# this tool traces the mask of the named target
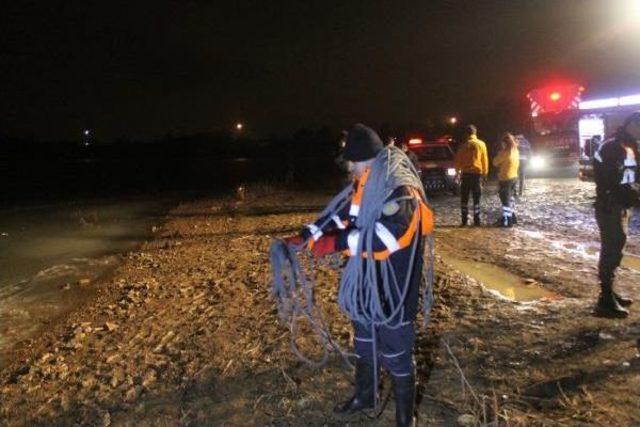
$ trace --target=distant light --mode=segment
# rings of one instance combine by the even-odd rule
[[[542,169],[546,167],[546,159],[540,156],[533,156],[531,160],[531,165],[532,169],[537,170],[538,170]]]
[[[636,95],[632,95],[621,97],[619,99],[619,105],[622,106],[626,106],[640,104],[640,94],[634,94]]]
[[[241,123],[237,123],[236,125],[236,129],[239,131],[243,129],[243,124]]]
[[[86,137],[87,136],[90,134],[90,130],[86,129],[83,131],[83,133]]]
[[[619,105],[619,98],[607,98],[605,99],[599,99],[587,101],[580,102],[579,107],[580,110],[593,109],[602,108],[615,107]]]
[[[423,143],[422,139],[418,138],[413,138],[415,139],[410,139],[408,143],[410,144],[408,145],[419,145]]]
[[[451,125],[455,125],[457,122],[458,121],[457,117],[453,116],[449,118],[449,122]]]
[[[456,169],[454,168],[448,168],[447,171],[447,175],[450,176],[455,176],[456,174]]]
[[[550,95],[550,99],[555,102],[556,101],[557,101],[561,98],[561,94],[558,92],[552,92]]]

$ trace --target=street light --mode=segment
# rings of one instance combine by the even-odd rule
[[[239,122],[240,123],[237,123],[235,127],[236,127],[236,130],[241,131],[243,128],[243,124]]]
[[[448,121],[451,125],[455,125],[456,124],[458,120],[457,117],[453,116],[449,118]]]

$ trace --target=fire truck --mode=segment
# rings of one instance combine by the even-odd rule
[[[533,173],[577,166],[580,154],[579,131],[579,119],[580,113],[579,106],[584,87],[574,84],[566,84],[564,85],[556,85],[535,89],[527,94],[531,107],[532,131],[528,138],[531,144],[533,155],[530,164]]]
[[[592,178],[592,157],[600,142],[611,136],[631,112],[640,110],[640,93],[606,98],[589,98],[583,99],[584,87],[576,84],[566,84],[546,87],[533,90],[527,95],[531,105],[533,132],[530,138],[534,155],[531,164],[532,169],[539,170],[579,166],[579,178],[584,179]]]
[[[579,106],[580,114],[579,122],[580,154],[581,152],[579,177],[583,180],[593,180],[593,156],[600,143],[614,134],[632,112],[640,110],[640,91],[635,94],[606,98],[591,99],[581,102]]]

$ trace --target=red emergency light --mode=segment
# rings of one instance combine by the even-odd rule
[[[408,141],[409,146],[410,145],[419,145],[423,143],[422,139],[418,138],[413,138]]]
[[[576,84],[566,84],[564,85],[555,85],[536,89],[531,91],[527,95],[531,105],[532,116],[536,116],[545,113],[558,113],[567,110],[571,110],[578,109],[584,87]]]

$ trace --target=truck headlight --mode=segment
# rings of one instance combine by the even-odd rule
[[[447,175],[450,176],[455,176],[456,174],[456,169],[454,168],[448,168],[447,171]]]
[[[533,156],[531,159],[531,165],[532,169],[541,169],[545,168],[547,163],[546,159],[540,156]]]

